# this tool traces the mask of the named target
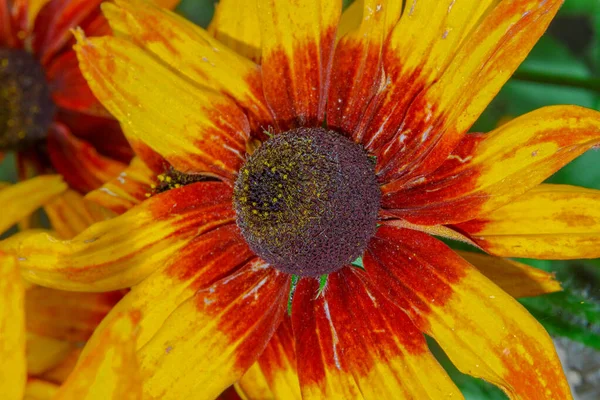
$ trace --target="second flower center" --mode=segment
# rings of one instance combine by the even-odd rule
[[[334,272],[362,255],[369,240],[375,232],[381,197],[374,170],[374,164],[362,147],[339,134],[322,128],[301,128],[278,135],[266,141],[249,158],[241,170],[234,189],[234,204],[237,214],[237,223],[252,250],[263,259],[283,272],[304,276],[317,276]]]

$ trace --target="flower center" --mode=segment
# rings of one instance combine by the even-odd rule
[[[24,50],[0,48],[0,151],[7,150],[22,150],[39,140],[45,138],[54,116],[55,108],[42,66],[33,56]]]
[[[369,240],[375,232],[381,197],[374,170],[374,164],[362,147],[339,134],[322,128],[301,128],[277,135],[263,143],[248,159],[240,172],[234,188],[234,206],[237,213],[237,223],[250,247],[259,256],[281,271],[302,276],[317,276],[334,272],[363,254]]]

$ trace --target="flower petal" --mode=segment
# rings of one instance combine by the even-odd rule
[[[382,92],[382,88],[385,84],[385,76],[383,68],[383,46],[401,14],[402,10],[402,1],[364,0],[361,26],[352,31],[338,42],[335,51],[331,76],[331,83],[328,96],[327,119],[328,126],[333,127],[352,136],[353,140],[359,142],[362,138],[363,131],[371,116],[372,103],[377,103],[377,99],[372,99]]]
[[[86,341],[103,318],[122,297],[124,293],[118,292],[90,293],[79,293],[62,291],[40,287],[34,287],[26,291],[25,303],[26,321],[27,330],[36,334],[61,340],[74,342],[79,341]]]
[[[447,163],[433,174],[414,186],[403,190],[392,185],[384,186],[382,203],[387,213],[417,224],[431,225],[463,222],[486,214],[508,203],[530,189],[536,186],[563,166],[600,142],[600,112],[573,106],[551,106],[534,111],[511,121],[486,135],[480,135],[468,140],[473,146],[466,153],[450,156]]]
[[[146,199],[148,194],[152,191],[151,186],[155,181],[156,173],[149,168],[141,159],[136,157],[131,162],[129,166],[114,179],[105,183],[102,187],[87,194],[85,198],[102,206],[118,214],[122,214],[134,206],[140,203]]]
[[[61,175],[47,175],[40,176],[12,185],[0,189],[0,206],[2,209],[0,220],[0,232],[3,232],[42,206],[67,189],[67,185],[63,181]]]
[[[160,154],[179,171],[195,173],[206,172],[231,180],[243,162],[249,131],[247,118],[235,103],[224,95],[197,85],[158,61],[148,53],[127,40],[109,37],[86,39],[79,31],[76,49],[80,62],[80,67],[92,90],[105,107],[120,121],[125,133],[135,149],[135,142],[144,143]],[[165,94],[177,93],[165,101]]]
[[[236,52],[257,63],[260,63],[261,53],[261,27],[258,21],[258,13],[256,1],[234,0],[220,0],[215,5],[215,12],[207,31],[212,34],[215,38]]]
[[[474,241],[488,252],[502,256],[544,259],[576,259],[600,257],[600,191],[565,185],[553,185],[543,184],[527,192],[510,203],[480,218],[457,225],[457,229],[468,234]]]
[[[421,232],[383,226],[379,228],[363,260],[365,268],[376,286],[407,313],[418,327],[437,341],[458,369],[465,373],[484,379],[502,388],[511,398],[522,399],[553,399],[560,400],[571,399],[570,390],[551,339],[539,323],[515,300],[499,288],[440,241]]]
[[[135,351],[135,344],[138,331],[137,324],[140,318],[139,313],[132,312],[126,314],[122,314],[111,323],[103,332],[103,337],[93,348],[89,349],[86,357],[81,359],[77,367],[59,390],[55,399],[60,400],[84,399],[89,400],[142,400],[141,377]]]
[[[341,12],[341,1],[337,0],[315,2],[304,0],[291,2],[274,0],[258,0],[258,8],[259,22],[261,26],[263,85],[266,98],[275,116],[278,127],[282,131],[301,126],[321,126],[324,119],[326,101],[337,26]]]
[[[103,209],[99,206],[87,200],[77,192],[71,190],[67,190],[55,198],[44,206],[44,210],[49,218],[52,228],[61,239],[71,239],[86,229],[94,223],[108,219],[112,216],[109,211]]]
[[[40,379],[30,378],[27,382],[24,395],[23,400],[53,400],[57,392],[58,392],[59,386],[53,383],[45,381]]]
[[[27,331],[26,340],[26,348],[27,368],[29,375],[41,375],[63,363],[75,349],[75,344],[62,340],[35,334]]]
[[[279,327],[254,365],[244,375],[237,385],[249,399],[273,399],[302,400],[296,366],[296,360],[293,331],[290,318],[284,317]]]
[[[0,357],[0,392],[5,400],[22,400],[26,379],[25,336],[24,305],[24,288],[14,259],[6,254],[0,253]]]
[[[23,276],[32,282],[56,289],[83,291],[108,291],[129,287],[138,283],[159,267],[163,267],[168,260],[176,260],[187,255],[180,251],[199,234],[234,221],[234,212],[231,206],[231,191],[226,184],[218,182],[202,182],[171,190],[155,196],[121,216],[95,224],[71,240],[61,241],[46,233],[24,232],[3,242],[0,246],[17,254]]]
[[[444,0],[442,4],[435,0],[414,3],[408,7],[390,39],[385,65],[391,80],[391,89],[380,106],[367,132],[366,139],[369,148],[377,149],[378,170],[382,179],[386,181],[401,179],[405,181],[417,179],[428,174],[441,165],[466,132],[523,60],[545,30],[562,3],[562,0],[514,0],[500,1]]]
[[[561,291],[562,287],[553,274],[530,266],[525,264],[510,260],[477,253],[462,251],[456,251],[459,255],[479,270],[482,274],[493,282],[503,290],[515,298],[526,297],[531,297]]]
[[[49,132],[47,140],[48,152],[52,165],[64,178],[71,187],[84,193],[96,189],[109,180],[117,176],[126,166],[120,162],[101,155],[96,150],[91,144],[79,139],[70,133],[67,127],[61,124],[55,123],[52,127]]]
[[[462,398],[461,394],[430,352],[423,335],[414,325],[405,313],[395,306],[370,285],[365,284],[366,276],[359,270],[348,266],[340,271],[329,275],[326,287],[322,294],[315,298],[319,288],[319,281],[307,277],[300,281],[294,294],[292,316],[299,375],[303,399],[342,398],[390,398],[423,399]]]
[[[231,97],[247,113],[254,128],[258,129],[261,124],[266,128],[271,123],[272,117],[263,94],[260,67],[234,52],[215,39],[206,31],[176,14],[153,6],[149,3],[138,0],[117,0],[115,4],[104,4],[103,10],[116,34],[132,41],[138,46],[147,50],[162,61],[202,87],[207,87]],[[257,4],[253,1],[236,4],[236,20],[239,27],[247,23],[256,23],[254,18],[244,22],[241,12]]]

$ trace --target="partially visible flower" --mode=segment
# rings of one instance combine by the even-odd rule
[[[140,311],[140,331],[135,344],[145,397],[166,399],[213,398],[236,380],[245,394],[256,391],[246,373],[264,377],[262,390],[282,398],[461,398],[461,394],[427,348],[424,333],[436,340],[461,371],[494,383],[515,399],[569,399],[570,393],[549,335],[509,294],[537,294],[558,289],[548,275],[504,258],[454,252],[433,236],[445,236],[474,244],[494,255],[579,258],[600,256],[599,192],[566,186],[539,185],[545,178],[600,141],[600,113],[572,106],[548,107],[518,118],[486,135],[465,133],[546,29],[561,0],[458,0],[407,3],[364,0],[359,27],[340,24],[340,1],[221,1],[212,33],[261,64],[244,58],[180,17],[138,0],[105,3],[104,12],[118,37],[88,38],[79,31],[77,49],[83,72],[97,97],[119,119],[137,155],[136,177],[108,184],[121,190],[95,199],[123,215],[94,225],[71,240],[61,241],[45,233],[28,233],[1,246],[17,256],[23,274],[36,283],[60,289],[101,291],[134,286],[100,325],[81,357],[91,353],[117,315]],[[239,33],[260,30],[260,41],[247,42]],[[149,187],[144,182],[152,172],[158,176]],[[338,25],[348,33],[336,42]]]

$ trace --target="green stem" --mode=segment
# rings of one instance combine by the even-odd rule
[[[600,92],[600,78],[586,77],[588,78],[554,74],[536,71],[526,70],[517,70],[511,78],[518,80],[537,83],[550,84],[560,86],[573,87]]]

